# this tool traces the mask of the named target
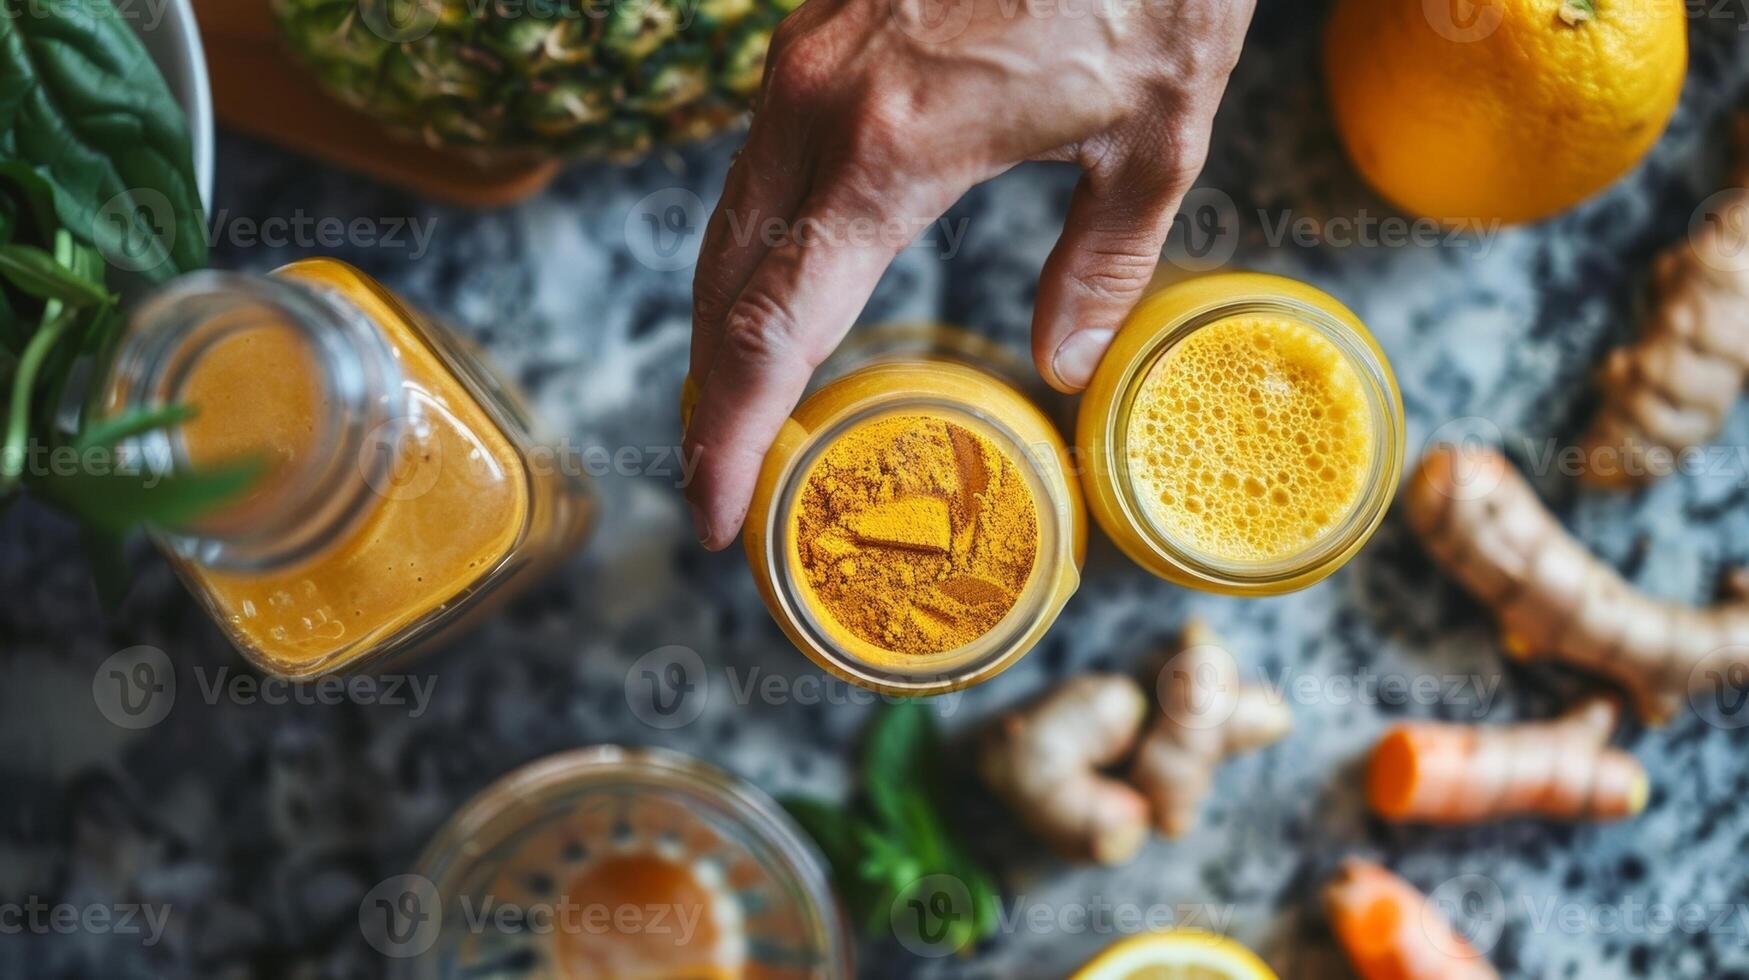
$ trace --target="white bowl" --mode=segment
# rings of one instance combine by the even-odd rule
[[[145,9],[162,12],[162,16],[130,17],[130,21],[185,111],[192,140],[194,172],[202,202],[210,209],[212,202],[214,139],[213,107],[204,49],[190,0],[172,0],[163,6],[144,5]]]

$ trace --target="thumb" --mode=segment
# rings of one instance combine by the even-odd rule
[[[1074,191],[1060,239],[1046,262],[1041,275],[1033,325],[1033,354],[1042,377],[1056,389],[1068,392],[1084,389],[1119,326],[1143,293],[1159,264],[1161,252],[1185,187],[1178,184],[1163,188],[1158,177],[1142,177],[1120,168],[1105,174],[1095,171],[1085,173]]]

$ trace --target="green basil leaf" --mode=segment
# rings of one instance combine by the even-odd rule
[[[164,475],[145,473],[102,472],[56,471],[53,459],[49,461],[50,474],[41,476],[34,468],[27,473],[26,481],[34,493],[71,514],[87,526],[101,532],[123,533],[140,526],[173,529],[184,527],[217,506],[235,498],[249,487],[263,467],[257,460],[193,472]]]
[[[107,304],[114,299],[100,283],[84,278],[56,260],[50,253],[34,246],[9,244],[0,246],[0,276],[24,293],[45,300],[56,300],[66,305],[78,307]]]
[[[183,112],[139,39],[108,0],[53,4],[52,13],[11,2],[0,4],[0,132],[9,133],[3,155],[33,163],[41,177],[54,188],[54,202],[61,222],[118,268],[155,283],[206,265],[207,249],[203,212],[194,179],[190,135]]]
[[[844,870],[854,867],[859,852],[852,825],[852,817],[845,807],[816,799],[789,797],[781,800],[781,805],[813,840],[836,874],[842,874]]]
[[[28,237],[17,240],[44,244],[50,242],[59,223],[55,208],[53,187],[30,166],[21,160],[0,160],[0,196],[15,203],[14,216],[20,222],[19,233],[29,231]]]

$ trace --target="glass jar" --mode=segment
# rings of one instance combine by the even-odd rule
[[[377,665],[430,642],[571,552],[588,528],[590,508],[583,482],[536,445],[520,398],[449,331],[416,312],[363,273],[337,260],[300,260],[265,277],[208,271],[182,277],[145,299],[132,317],[105,386],[106,413],[187,404],[194,417],[145,437],[136,449],[145,458],[198,468],[252,460],[260,474],[242,496],[190,526],[154,532],[186,584],[242,653],[263,671],[295,680]]]
[[[1018,661],[1045,634],[1079,584],[1086,537],[1084,509],[1064,443],[1051,421],[1013,385],[965,356],[983,345],[953,328],[934,328],[923,346],[913,331],[896,343],[870,341],[851,355],[876,352],[853,367],[830,361],[820,373],[829,380],[799,404],[766,456],[745,524],[742,542],[759,591],[775,620],[794,644],[820,667],[850,683],[892,695],[934,695],[981,683]],[[870,338],[899,337],[893,332],[871,331]]]
[[[395,959],[392,975],[409,980],[440,980],[473,976],[578,978],[630,976],[674,976],[755,980],[837,980],[853,976],[849,933],[838,911],[821,858],[787,814],[761,791],[703,762],[671,751],[601,746],[566,752],[527,765],[487,788],[456,812],[427,846],[410,881],[396,881],[380,911],[365,901],[366,938]]]
[[[1364,545],[1384,518],[1402,474],[1405,435],[1402,402],[1386,356],[1358,318],[1332,297],[1301,282],[1273,275],[1229,271],[1176,282],[1145,299],[1129,317],[1102,360],[1082,400],[1077,423],[1078,461],[1089,507],[1096,521],[1129,557],[1155,575],[1185,587],[1236,595],[1278,594],[1310,586],[1342,566]],[[1216,553],[1169,526],[1159,502],[1171,496],[1140,472],[1144,443],[1163,427],[1155,400],[1176,357],[1199,331],[1231,329],[1271,333],[1256,342],[1261,351],[1280,338],[1327,361],[1357,402],[1350,434],[1360,433],[1351,470],[1314,457],[1324,478],[1353,483],[1346,504],[1282,552],[1261,556]],[[1234,495],[1255,492],[1258,500],[1243,503],[1263,521],[1279,520],[1271,506],[1294,507],[1292,495],[1261,482],[1214,476],[1212,466],[1204,505],[1227,506]],[[1226,454],[1250,451],[1234,445],[1210,445],[1188,438],[1171,465],[1182,466],[1187,454],[1218,462]],[[1177,397],[1174,418],[1209,406]],[[1273,369],[1258,363],[1233,366],[1263,376]],[[1279,379],[1264,377],[1263,384],[1292,387]],[[1326,408],[1314,405],[1310,411],[1322,420]],[[1281,472],[1288,485],[1298,480],[1295,473]],[[1210,431],[1233,431],[1230,426],[1212,426]]]

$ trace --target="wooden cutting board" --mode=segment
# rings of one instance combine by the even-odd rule
[[[216,115],[221,124],[338,166],[448,202],[481,209],[513,204],[540,192],[558,172],[558,162],[541,161],[484,167],[456,155],[392,137],[375,121],[327,97],[285,51],[265,0],[193,0],[206,52]]]

